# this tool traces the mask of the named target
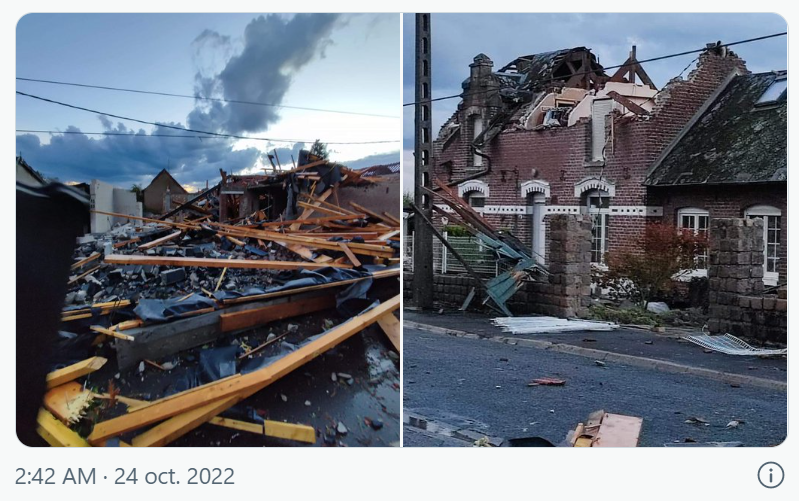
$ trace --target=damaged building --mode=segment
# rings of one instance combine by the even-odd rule
[[[59,240],[46,247],[40,231],[18,233],[18,244],[29,256],[18,257],[18,347],[31,346],[27,333],[37,333],[36,359],[25,349],[18,351],[18,435],[28,445],[93,446],[187,446],[342,445],[381,446],[399,441],[399,288],[399,196],[378,177],[362,177],[357,170],[304,153],[296,167],[249,176],[222,175],[220,183],[150,217],[99,208],[78,191],[58,184],[18,190],[18,208],[33,207],[20,227],[35,229],[28,218],[55,210],[68,190],[70,213],[108,218],[109,230],[82,235],[78,227],[62,224]],[[46,273],[31,264],[44,252],[50,253],[52,265]],[[41,306],[34,316],[22,306],[35,300]],[[40,288],[49,286],[51,294],[41,298]],[[388,189],[395,202],[384,199]]]
[[[568,215],[590,220],[590,262],[594,269],[604,269],[607,253],[641,252],[637,245],[649,224],[664,222],[707,236],[714,218],[755,218],[763,220],[762,286],[785,285],[786,275],[786,72],[749,73],[743,60],[719,42],[700,53],[696,66],[685,78],[677,77],[658,90],[637,59],[634,46],[624,64],[607,73],[589,48],[579,47],[520,57],[498,69],[486,54],[478,54],[470,65],[469,77],[463,82],[463,98],[434,141],[434,154],[428,160],[438,186],[435,197],[435,227],[446,230],[459,221],[448,194],[456,195],[498,233],[517,237],[541,266],[550,266],[554,250],[551,222],[555,216]],[[575,278],[581,286],[542,301],[541,284],[530,284],[515,298],[517,311],[559,315],[579,313],[587,303],[572,296],[588,295],[585,281]],[[710,261],[708,251],[697,257],[699,269],[686,276],[706,276]],[[460,303],[470,288],[442,283],[440,292],[459,289],[450,302]],[[443,271],[451,258],[436,258],[436,271]],[[484,255],[477,258],[491,266],[485,273],[500,273]],[[421,103],[422,118],[429,115],[429,104]],[[563,262],[558,248],[558,266]]]

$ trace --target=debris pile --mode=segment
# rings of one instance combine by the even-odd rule
[[[381,180],[361,178],[357,171],[305,154],[298,168],[255,176],[232,176],[222,172],[222,181],[160,216],[138,217],[95,211],[130,220],[104,234],[87,235],[78,239],[56,352],[39,421],[39,432],[51,445],[88,446],[160,446],[175,442],[181,445],[270,445],[274,440],[325,445],[386,445],[399,439],[399,322],[395,314],[399,307],[399,219],[391,214],[399,211],[399,200],[389,203],[391,210],[380,213],[354,201],[339,204],[340,189],[350,186],[367,187]]]

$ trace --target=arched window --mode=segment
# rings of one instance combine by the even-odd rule
[[[700,208],[691,207],[678,210],[678,228],[691,231],[695,234],[706,238],[708,234],[709,222],[709,211]],[[697,273],[693,273],[694,276],[706,276],[709,259],[709,253],[706,246],[704,251],[696,256],[696,269]]]
[[[597,264],[603,264],[608,247],[609,212],[610,198],[610,194],[604,190],[595,189],[585,192],[584,201],[586,208],[588,214],[592,216],[592,231],[591,262]]]
[[[776,285],[779,279],[778,265],[780,260],[779,256],[781,236],[781,210],[772,206],[764,205],[756,205],[749,208],[745,211],[746,218],[760,218],[763,220],[764,264],[764,283],[768,285]]]
[[[487,183],[478,179],[461,182],[458,186],[458,195],[472,207],[477,208],[481,208],[485,206],[485,201],[490,195],[490,188]]]
[[[464,193],[462,197],[471,207],[476,208],[481,208],[485,207],[486,194],[476,190],[471,190]]]

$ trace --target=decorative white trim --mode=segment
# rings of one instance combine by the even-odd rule
[[[614,215],[642,216],[649,217],[663,216],[663,208],[660,206],[610,206],[607,213]],[[600,212],[604,211],[606,209],[602,209]]]
[[[525,198],[531,193],[542,193],[546,198],[550,198],[550,186],[548,182],[539,180],[529,180],[521,184],[521,197]]]
[[[582,207],[580,206],[553,205],[552,205],[544,205],[544,214],[580,214]]]
[[[663,208],[659,206],[611,206],[606,209],[600,209],[597,213],[619,216],[652,217],[658,217],[663,215]],[[514,214],[533,215],[533,205],[487,205],[479,208],[473,208],[476,212],[488,214]],[[543,205],[544,214],[580,214],[585,207],[576,205],[572,206],[566,205]],[[454,212],[450,207],[445,204],[438,204],[435,206],[446,212]]]
[[[613,183],[604,178],[600,178],[595,176],[591,176],[583,179],[577,183],[575,183],[574,194],[575,197],[579,197],[587,191],[596,189],[607,192],[610,197],[615,196],[615,183]]]
[[[463,198],[464,194],[472,191],[476,191],[481,193],[487,198],[490,196],[489,191],[489,185],[483,181],[479,180],[471,180],[458,184],[458,196]]]
[[[745,210],[745,216],[782,216],[781,210],[773,206],[765,205],[759,204],[761,205],[755,205],[750,207]]]

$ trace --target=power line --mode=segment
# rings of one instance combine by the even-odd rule
[[[157,123],[103,112],[65,103],[42,97],[16,91],[16,94],[24,96],[45,102],[92,113],[122,120],[126,120],[143,124],[199,134],[204,134],[211,137],[276,142],[296,142],[311,143],[315,140],[289,139],[285,139],[258,137],[252,137],[230,134],[217,133],[180,127],[173,125]],[[327,144],[336,145],[372,144],[396,143],[400,140],[383,140],[379,141],[345,142],[322,141]],[[121,135],[125,133],[109,133],[105,135],[112,135],[116,134]],[[65,133],[58,131],[51,131],[51,133]],[[74,133],[75,131],[67,133]]]
[[[16,77],[16,80],[41,83],[114,91],[140,94],[144,94],[193,99],[208,101],[281,108],[309,111],[342,114],[387,118],[399,118],[397,116],[349,111],[296,106],[240,100],[219,98],[154,91],[95,85],[51,80]]]
[[[703,52],[710,49],[733,46],[787,35],[787,31],[753,38],[720,45],[665,55],[638,61],[639,64],[667,59],[692,54]],[[403,107],[457,98],[463,98],[469,95],[475,95],[490,92],[496,92],[495,88],[479,91],[468,93],[463,93],[413,102],[403,104]],[[624,64],[620,64],[615,66],[603,67],[603,70],[609,70],[621,68],[627,66]],[[593,71],[571,73],[570,77],[575,76],[593,73]],[[550,82],[555,80],[553,77]]]

